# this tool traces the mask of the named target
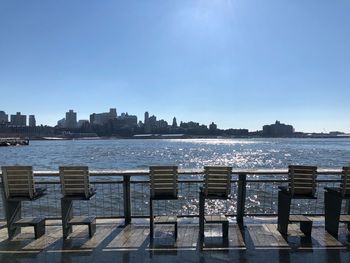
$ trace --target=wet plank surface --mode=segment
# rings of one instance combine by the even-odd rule
[[[62,229],[59,221],[48,221],[46,227],[46,234],[38,239],[34,240],[34,232],[32,227],[23,227],[22,232],[11,241],[7,237],[7,227],[0,228],[0,253],[26,253],[55,252],[64,253],[70,251],[90,252],[97,251],[155,251],[160,250],[164,251],[201,250],[221,250],[244,249],[248,250],[261,249],[327,249],[332,248],[349,249],[349,234],[344,224],[341,225],[338,240],[325,231],[323,225],[317,225],[313,227],[311,238],[306,237],[299,229],[299,224],[289,224],[288,237],[283,237],[277,230],[276,224],[248,224],[243,227],[233,224],[229,224],[229,241],[227,245],[223,242],[221,224],[210,224],[205,226],[205,237],[203,246],[199,242],[198,234],[199,228],[197,224],[179,222],[178,235],[177,241],[174,237],[174,225],[156,225],[155,230],[155,238],[151,244],[149,236],[149,223],[145,220],[141,223],[136,223],[124,226],[122,220],[97,220],[97,230],[93,238],[89,239],[87,226],[73,226],[73,232],[66,241],[62,239]]]

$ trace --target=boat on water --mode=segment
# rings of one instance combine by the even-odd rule
[[[29,139],[15,138],[0,138],[0,146],[16,146],[29,145]]]

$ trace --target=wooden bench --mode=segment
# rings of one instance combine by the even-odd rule
[[[72,231],[72,225],[89,225],[89,233],[90,239],[96,230],[96,218],[94,217],[82,216],[84,217],[73,217],[73,201],[87,201],[91,199],[95,194],[95,190],[90,187],[89,180],[89,171],[87,166],[61,166],[59,168],[61,184],[61,188],[63,196],[61,199],[61,209],[62,219],[63,237],[66,239]]]
[[[312,229],[313,221],[311,220],[307,217],[303,215],[290,215],[289,218],[289,222],[292,223],[300,223],[300,229],[306,236],[310,236],[312,231]]]
[[[45,195],[46,189],[36,187],[34,179],[32,166],[2,166],[2,177],[4,188],[4,195],[5,199],[4,205],[8,231],[8,235],[10,240],[14,238],[14,236],[20,233],[21,227],[28,226],[34,226],[35,234],[35,239],[45,234],[45,219],[40,217],[36,218],[22,218],[22,201],[33,201]]]
[[[13,223],[13,226],[18,227],[26,227],[30,226],[35,228],[34,229],[35,239],[36,239],[44,235],[45,233],[45,218],[43,217],[37,217],[35,218],[23,218]]]
[[[291,222],[300,222],[300,228],[302,232],[306,235],[311,235],[312,225],[312,221],[304,216],[300,215],[290,215],[290,208],[292,199],[316,199],[316,187],[317,167],[313,166],[290,165],[288,168],[288,187],[278,187],[281,189],[278,193],[278,220],[277,224],[278,230],[282,235],[288,235],[288,224]]]
[[[162,200],[178,200],[178,179],[177,181],[178,174],[178,170],[177,166],[151,166],[150,169],[150,239],[152,243],[154,236],[154,224],[174,224],[174,236],[176,241],[178,235],[177,234],[178,230],[177,225],[177,216],[154,216],[153,211],[153,201]]]
[[[96,230],[96,217],[78,216],[73,216],[68,222],[68,226],[79,225],[88,225],[89,232],[89,236],[90,238],[95,234]]]
[[[341,211],[342,201],[345,200],[349,201],[350,197],[350,167],[343,167],[342,176],[340,187],[325,187],[324,197],[325,203],[325,230],[336,238],[338,235],[339,222],[347,224],[348,231],[350,231],[350,215],[341,215]]]
[[[203,168],[205,173],[204,182],[204,187],[200,188],[199,197],[199,229],[200,245],[202,246],[204,242],[204,231],[205,223],[215,223],[222,224],[222,235],[225,243],[229,242],[228,241],[228,236],[229,226],[227,218],[223,215],[205,215],[205,199],[212,199],[227,200],[231,191],[231,181],[232,167],[220,166],[207,166]]]

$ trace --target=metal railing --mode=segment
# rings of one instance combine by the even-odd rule
[[[95,197],[89,201],[74,202],[74,215],[92,215],[102,218],[124,218],[128,224],[132,218],[149,216],[149,174],[147,170],[114,171],[90,171],[91,182],[97,193]],[[244,216],[277,216],[277,203],[278,187],[287,184],[287,170],[233,170],[232,172],[231,196],[227,201],[217,200],[210,200],[206,202],[206,209],[212,213],[223,213],[227,215],[237,217],[237,222],[242,222]],[[203,182],[203,170],[179,170],[179,200],[159,201],[155,202],[154,207],[155,214],[171,213],[179,216],[188,217],[198,216],[199,188]],[[47,195],[35,201],[29,202],[23,202],[22,211],[23,216],[43,216],[47,218],[60,218],[61,214],[60,205],[61,192],[58,171],[34,171],[36,183],[47,188]],[[317,183],[317,200],[293,200],[291,209],[291,213],[317,215],[323,215],[323,195],[325,186],[339,186],[341,169],[319,169]],[[0,202],[0,217],[5,218],[3,202]],[[348,204],[343,204],[343,213],[347,213],[349,208]]]

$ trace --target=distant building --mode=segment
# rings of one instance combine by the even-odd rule
[[[26,125],[26,117],[27,119],[26,115],[21,115],[21,113],[19,112],[17,112],[16,115],[11,115],[11,119],[10,123],[12,126],[19,127],[25,127]]]
[[[29,127],[36,127],[36,122],[35,115],[29,115]]]
[[[101,113],[94,113],[90,115],[90,123],[96,125],[102,125],[106,124],[109,120],[115,120],[117,117],[117,113],[116,108],[110,108],[110,110],[109,112]]]
[[[72,110],[69,110],[69,112],[66,112],[65,125],[64,127],[67,128],[76,128],[77,126],[77,113]]]
[[[149,113],[147,112],[145,112],[144,117],[144,132],[146,133],[150,133],[151,131],[151,129],[149,121]]]
[[[186,123],[185,122],[181,122],[180,125],[181,128],[188,129],[196,129],[200,127],[200,124],[192,121]]]
[[[80,128],[85,125],[88,124],[89,124],[89,120],[79,120],[77,124],[77,127]]]
[[[209,130],[212,131],[213,131],[217,130],[217,126],[213,121],[209,126]]]
[[[133,115],[129,115],[128,113],[122,113],[117,119],[118,124],[122,127],[132,127],[137,126],[137,116]]]
[[[57,122],[57,126],[63,128],[61,127],[65,127],[65,120],[67,119],[64,118],[58,121]]]
[[[158,130],[164,130],[168,128],[168,124],[167,121],[166,121],[162,119],[158,121],[157,120],[157,125],[156,125]]]
[[[294,129],[292,125],[288,125],[281,123],[278,121],[276,121],[275,124],[268,125],[264,125],[263,128],[262,134],[266,137],[289,137],[293,135],[294,131]]]
[[[177,128],[177,121],[175,117],[174,116],[172,124],[172,128]]]
[[[150,132],[152,132],[156,130],[157,128],[157,119],[155,115],[151,115],[153,116],[149,117],[149,121],[148,121],[149,123],[148,124],[150,128]]]
[[[8,116],[4,111],[0,111],[0,124],[3,124],[8,122]]]
[[[149,113],[147,112],[145,112],[144,117],[144,124],[148,123],[149,119]]]

